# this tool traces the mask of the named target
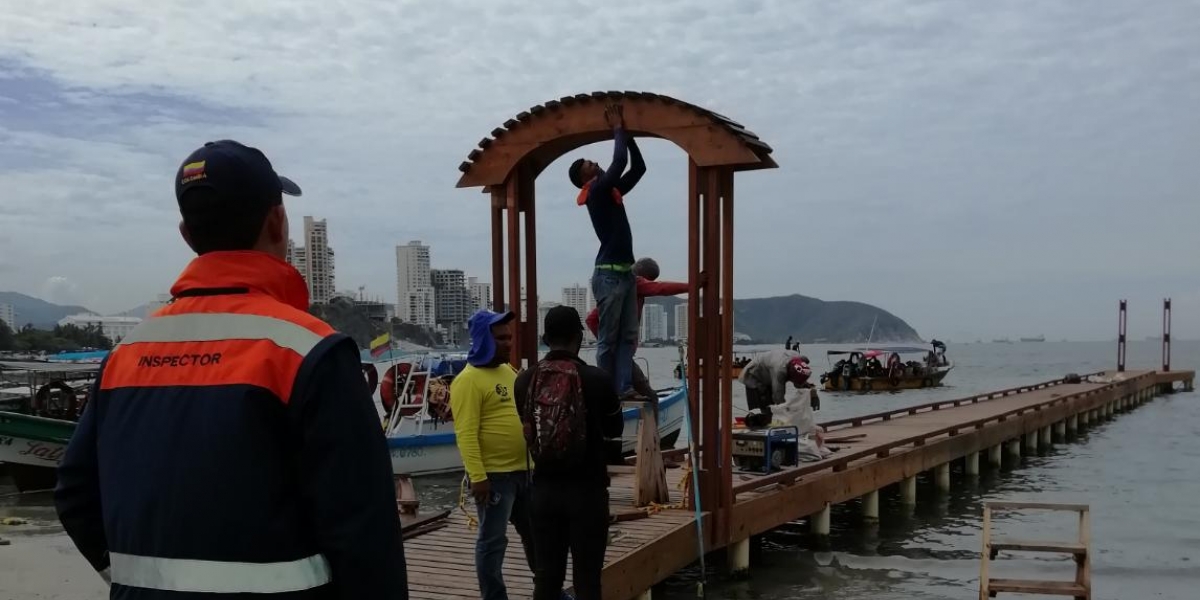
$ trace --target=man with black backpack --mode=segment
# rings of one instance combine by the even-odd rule
[[[576,309],[563,305],[548,310],[544,323],[544,341],[550,349],[541,362],[517,376],[514,386],[528,447],[533,458],[534,474],[531,508],[536,570],[534,600],[560,600],[565,579],[568,550],[573,560],[573,584],[577,600],[601,600],[601,576],[609,527],[608,484],[604,438],[620,437],[623,427],[620,403],[608,373],[581,360],[578,355],[583,340],[583,325]]]

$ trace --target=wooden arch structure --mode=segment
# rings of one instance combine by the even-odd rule
[[[703,510],[711,513],[715,524],[706,534],[713,547],[725,544],[729,533],[729,511],[733,502],[730,458],[732,414],[733,254],[734,172],[778,167],[770,155],[773,149],[733,119],[667,96],[638,92],[596,92],[565,97],[530,108],[492,131],[458,168],[463,173],[456,187],[482,187],[491,199],[493,306],[506,306],[520,315],[514,336],[513,363],[517,368],[537,357],[537,306],[535,178],[560,156],[585,145],[610,140],[613,132],[605,124],[603,109],[609,103],[622,103],[628,133],[637,137],[657,137],[673,142],[687,153],[689,161],[688,214],[688,384],[692,423],[691,434],[700,448],[700,497]],[[700,365],[721,365],[721,372],[713,368],[700,369]],[[526,293],[522,307],[522,286]]]

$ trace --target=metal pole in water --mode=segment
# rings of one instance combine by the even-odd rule
[[[1126,343],[1127,305],[1127,300],[1119,300],[1119,325],[1118,348],[1118,364],[1117,368],[1118,372],[1125,372]]]

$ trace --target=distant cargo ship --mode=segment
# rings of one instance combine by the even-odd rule
[[[1044,335],[1040,335],[1035,337],[1024,337],[1020,338],[1020,342],[1044,342],[1045,340]]]

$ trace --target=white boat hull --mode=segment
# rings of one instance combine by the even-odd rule
[[[388,445],[394,474],[416,477],[462,472],[463,466],[455,442],[452,423],[439,423],[435,425],[429,420],[421,424],[421,433],[405,432],[405,429],[417,430],[417,422],[402,423],[399,434],[388,436]],[[660,438],[678,437],[682,430],[686,413],[686,392],[681,388],[660,399],[659,430]],[[639,423],[638,409],[623,410],[624,428],[621,436],[622,452],[628,454],[636,451],[636,441]]]
[[[64,456],[67,446],[59,443],[28,439],[4,434],[0,434],[0,463],[20,464],[51,469],[56,469]]]

